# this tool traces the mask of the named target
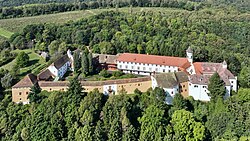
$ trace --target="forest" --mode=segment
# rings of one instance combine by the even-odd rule
[[[69,22],[63,25],[49,24],[28,25],[21,33],[14,34],[10,39],[10,43],[15,47],[19,49],[25,49],[27,44],[32,43],[36,51],[47,51],[52,55],[59,52],[65,52],[66,48],[76,49],[76,48],[84,50],[88,47],[95,53],[114,54],[125,52],[136,53],[147,53],[157,55],[176,56],[185,57],[185,50],[190,46],[193,48],[195,56],[193,61],[208,62],[223,62],[225,59],[228,63],[229,69],[237,76],[243,67],[248,67],[249,61],[250,47],[249,49],[250,35],[249,30],[244,30],[250,28],[249,20],[247,16],[241,15],[233,19],[231,17],[237,14],[227,14],[226,11],[220,11],[222,15],[217,15],[208,9],[203,11],[186,13],[182,12],[178,13],[162,13],[146,12],[132,14],[128,14],[117,12],[105,12],[92,17],[74,22]]]
[[[72,79],[67,92],[53,92],[41,91],[39,87],[35,85],[31,89],[29,96],[31,104],[25,105],[11,103],[10,95],[7,93],[0,103],[0,140],[3,141],[19,141],[53,140],[100,141],[106,140],[111,141],[169,141],[176,140],[180,141],[191,140],[202,141],[206,140],[235,141],[246,141],[250,139],[250,114],[249,110],[250,98],[249,94],[250,90],[241,88],[237,93],[225,101],[219,96],[215,99],[207,103],[196,101],[191,97],[185,99],[179,94],[175,95],[172,106],[164,104],[165,94],[164,90],[160,88],[150,89],[145,93],[135,90],[134,94],[127,94],[125,90],[121,90],[118,95],[109,97],[104,95],[97,90],[95,90],[87,94],[81,92],[82,88],[78,79]]]
[[[194,0],[166,0],[162,1],[154,0],[127,0],[123,1],[117,0],[99,0],[93,1],[71,0],[59,0],[49,1],[45,0],[39,1],[34,0],[32,1],[27,0],[21,1],[4,0],[1,2],[0,0],[0,19],[19,17],[31,16],[49,14],[61,12],[80,10],[89,9],[102,8],[106,8],[117,7],[115,8],[132,6],[135,7],[159,7],[178,8],[188,10],[190,11],[213,7],[214,8],[222,8],[220,7],[227,8],[236,9],[242,12],[250,11],[250,1],[234,0],[227,1],[217,0],[198,0],[200,1]],[[31,5],[24,5],[29,4]]]
[[[227,0],[220,1],[210,0],[168,0],[164,3],[175,4],[171,2],[184,2],[183,7],[165,6],[176,8],[187,9],[183,11],[141,12],[134,13],[132,6],[127,13],[112,11],[106,12],[76,21],[69,21],[64,24],[34,24],[26,26],[20,33],[13,34],[10,39],[0,42],[0,62],[1,66],[16,58],[19,62],[10,70],[0,69],[0,141],[17,141],[58,140],[115,141],[171,141],[175,140],[182,141],[188,140],[199,141],[207,141],[211,140],[222,141],[245,141],[250,140],[250,58],[250,19],[248,11],[249,1]],[[32,87],[29,96],[31,104],[27,105],[11,103],[11,93],[8,89],[19,80],[20,69],[26,66],[29,56],[22,52],[17,55],[10,50],[16,50],[31,49],[37,52],[46,51],[51,55],[52,60],[65,53],[67,49],[73,50],[77,49],[85,51],[89,49],[96,53],[115,54],[125,52],[185,57],[185,50],[190,46],[194,51],[194,61],[207,62],[216,62],[221,63],[224,59],[228,63],[228,67],[238,78],[240,88],[238,92],[233,92],[231,97],[225,100],[217,92],[214,85],[208,86],[214,97],[210,102],[195,101],[191,96],[185,99],[178,93],[174,98],[172,106],[164,104],[165,96],[164,90],[160,88],[150,89],[144,93],[136,89],[133,94],[127,94],[126,90],[121,90],[117,96],[107,96],[96,90],[89,93],[83,93],[79,81],[75,78],[71,79],[68,91],[64,92],[52,92],[42,91],[36,84]],[[7,18],[45,14],[75,10],[79,10],[79,2],[89,8],[88,2],[78,1],[69,1],[73,3],[62,3],[67,1],[54,0],[61,3],[30,5],[37,10],[41,6],[52,6],[46,12],[36,11],[26,15],[22,12],[26,8],[18,7],[22,10],[18,16],[15,12],[0,18]],[[30,1],[0,0],[0,6],[17,6],[34,2],[45,3],[52,1]],[[162,6],[161,1],[140,2],[134,2],[134,6],[152,6]],[[105,6],[116,7],[113,1],[101,1]],[[59,9],[52,10],[56,6],[70,6],[61,11]],[[195,5],[191,10],[184,6],[190,2]],[[93,70],[82,70],[86,74],[91,74]],[[86,54],[83,62],[91,57]],[[202,9],[196,9],[197,3]],[[2,8],[1,13],[5,10],[9,8]],[[96,1],[97,8],[101,6]]]

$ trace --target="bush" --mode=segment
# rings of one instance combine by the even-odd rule
[[[118,70],[119,71],[114,71],[112,74],[113,76],[117,78],[118,77],[122,76],[123,74],[123,72]]]
[[[106,78],[110,77],[110,75],[107,70],[103,70],[98,74],[101,76]]]

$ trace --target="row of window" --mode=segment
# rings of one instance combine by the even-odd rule
[[[174,66],[167,66],[154,64],[146,64],[140,63],[128,62],[124,62],[124,64],[128,64],[137,65],[152,66],[155,65],[157,67],[163,67],[174,68]],[[123,63],[122,61],[121,63]],[[118,63],[119,63],[119,62],[118,61]]]
[[[19,95],[22,95],[22,92],[19,92]],[[26,92],[26,95],[30,94],[28,93],[30,92]]]
[[[194,88],[198,88],[198,85],[194,85]],[[207,86],[202,86],[202,88],[207,88]]]
[[[141,70],[141,68],[142,68],[142,71],[146,71],[146,67],[140,67],[139,66],[137,67],[131,66],[132,71],[133,70],[137,69],[135,70]],[[149,68],[149,71],[152,72],[153,71],[157,72],[160,70],[157,68],[156,67],[154,71],[152,68],[151,68]],[[164,69],[163,68],[162,72],[171,72],[171,70],[167,70],[167,71]],[[125,65],[125,69],[128,69],[128,65]],[[122,68],[122,65],[120,65],[120,68]],[[177,72],[175,69],[173,72]]]

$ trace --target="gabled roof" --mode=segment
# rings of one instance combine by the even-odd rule
[[[178,82],[181,83],[190,81],[189,80],[188,75],[184,72],[180,71],[181,72],[176,72],[175,74]]]
[[[36,76],[33,74],[29,74],[25,76],[25,77],[12,87],[13,88],[18,88],[27,87],[31,87],[35,84],[37,83],[37,76]]]
[[[93,54],[93,58],[95,58],[99,61],[97,62],[104,64],[102,63],[111,64],[116,64],[116,61],[118,57],[118,55],[114,55],[102,54]]]
[[[216,72],[218,73],[220,77],[224,82],[226,85],[230,85],[230,83],[229,79],[235,79],[235,77],[227,68],[223,68],[223,64],[225,65],[226,62],[225,61],[222,63],[218,63],[200,62],[196,62],[193,64],[195,69],[196,74],[190,76],[190,82],[194,84],[198,84],[207,85],[209,82],[209,78]]]
[[[174,73],[159,73],[161,74],[157,74],[154,76],[159,87],[164,88],[172,88],[176,86],[177,84],[178,86],[178,81]]]
[[[55,61],[56,62],[52,63],[53,67],[54,65],[56,69],[60,69],[65,63],[66,65],[66,62],[70,61],[70,60],[67,55],[65,55],[63,56]]]
[[[47,69],[38,74],[38,80],[47,80],[51,78],[52,77],[56,77],[49,71],[51,70]]]
[[[152,64],[168,66],[184,67],[187,68],[191,65],[190,64],[187,58],[176,57],[164,56],[150,55],[142,54],[124,53],[122,55],[121,53],[117,59],[117,61],[128,62],[142,63],[147,64]]]

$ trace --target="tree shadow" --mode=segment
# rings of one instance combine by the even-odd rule
[[[27,67],[28,67],[35,64],[39,62],[39,59],[34,59],[36,60],[32,60],[28,62]]]
[[[29,70],[25,72],[19,74],[19,76],[25,76],[33,71],[31,70]]]

